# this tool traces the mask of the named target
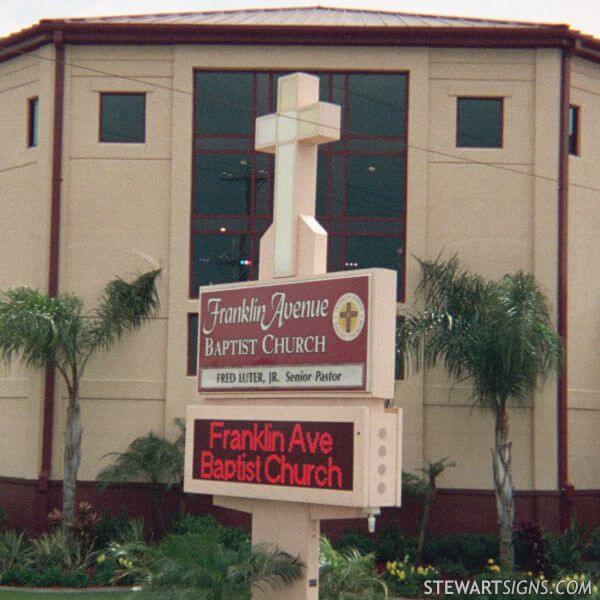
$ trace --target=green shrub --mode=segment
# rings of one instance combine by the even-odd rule
[[[454,562],[450,560],[438,560],[436,564],[436,568],[444,577],[449,578],[456,578],[460,579],[468,577],[470,574],[463,564],[459,562]]]
[[[585,557],[587,560],[596,562],[600,563],[600,526],[592,531],[589,537],[587,550]]]
[[[252,586],[277,589],[289,584],[301,575],[304,565],[297,559],[275,548],[259,546],[253,548],[248,544],[240,548],[227,547],[216,539],[209,527],[201,533],[172,534],[158,544],[152,545],[141,544],[113,545],[111,555],[121,567],[119,577],[129,576],[142,586],[141,598],[168,598],[172,600],[249,600]]]
[[[98,550],[102,550],[106,548],[113,542],[125,543],[131,541],[144,541],[144,524],[143,519],[131,519],[127,515],[121,514],[120,515],[104,516],[96,523],[93,533],[95,540],[95,546]]]
[[[15,582],[22,585],[36,587],[51,587],[55,586],[66,587],[86,587],[89,583],[89,578],[85,570],[66,571],[58,565],[49,565],[42,569],[29,565],[15,571]]]
[[[407,555],[414,557],[416,553],[417,543],[417,539],[402,536],[400,529],[396,526],[390,526],[382,529],[376,543],[376,557],[379,562],[386,562],[396,560]]]
[[[338,538],[334,544],[334,548],[341,550],[345,550],[353,548],[357,550],[364,555],[376,552],[376,541],[373,539],[359,532],[348,530],[346,530],[343,535]]]
[[[550,574],[548,555],[546,544],[543,533],[539,527],[530,523],[523,523],[514,535],[515,558],[515,562],[519,570],[526,572],[531,572],[537,575],[541,573]]]
[[[544,533],[544,539],[548,560],[547,575],[555,576],[568,571],[573,572],[578,572],[582,569],[584,562],[584,557],[588,549],[587,532],[585,526],[579,525],[574,518],[569,527],[561,534],[555,535],[549,532]]]
[[[56,529],[50,533],[42,535],[41,537],[31,540],[31,549],[29,557],[29,563],[35,568],[42,571],[50,567],[56,566],[67,571],[74,571],[81,568],[85,569],[89,564],[91,560],[91,554],[87,553],[83,545],[77,538],[67,535],[63,529]]]
[[[375,600],[387,597],[387,586],[383,578],[379,576],[375,568],[375,554],[362,555],[356,549],[336,550],[324,536],[321,540],[320,555],[321,566],[320,571],[320,600]]]
[[[223,526],[213,517],[209,515],[185,515],[175,520],[172,526],[172,532],[177,535],[195,534],[200,535],[208,534],[226,547],[238,550],[250,547],[250,536],[242,529]]]
[[[497,559],[499,554],[498,540],[496,536],[481,534],[459,534],[451,536],[434,537],[426,542],[424,550],[424,561],[429,564],[440,565],[447,563],[461,563],[469,573],[479,573],[484,567],[490,558]]]
[[[29,555],[29,548],[23,533],[18,534],[13,531],[8,531],[0,534],[0,584],[9,583],[15,579],[16,570],[27,562]]]
[[[425,581],[431,579],[439,579],[439,573],[435,568],[429,565],[423,566],[416,566],[411,564],[410,558],[407,554],[402,561],[392,561],[387,563],[386,570],[385,579],[392,591],[396,594],[405,598],[415,598],[423,595],[423,586]]]

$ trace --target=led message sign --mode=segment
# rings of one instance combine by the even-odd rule
[[[224,496],[361,507],[399,505],[401,463],[400,446],[401,417],[397,411],[388,412],[355,406],[309,406],[243,405],[230,406],[204,405],[189,406],[187,412],[184,490],[188,493],[200,493]]]
[[[353,490],[353,452],[354,426],[352,422],[262,421],[242,420],[196,419],[194,425],[193,479],[203,480],[339,490]]]
[[[198,352],[199,391],[328,390],[369,391],[371,355],[374,334],[378,342],[377,349],[382,367],[390,371],[381,381],[393,381],[391,361],[388,357],[393,356],[395,305],[392,301],[377,303],[377,289],[388,299],[395,293],[395,273],[381,269],[360,272],[325,275],[317,279],[297,280],[287,283],[253,283],[211,286],[200,289]],[[378,314],[373,316],[373,307],[378,305]]]

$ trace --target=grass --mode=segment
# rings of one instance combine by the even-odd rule
[[[19,591],[0,591],[0,600],[59,600],[63,598],[69,600],[126,600],[135,595],[130,592],[98,592],[54,593],[35,592]]]

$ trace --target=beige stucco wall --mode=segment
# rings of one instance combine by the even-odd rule
[[[580,59],[574,59],[572,64],[571,103],[580,107],[580,156],[571,156],[569,164],[571,186],[569,190],[569,305],[568,320],[570,345],[568,365],[569,375],[569,457],[571,482],[578,488],[587,489],[598,488],[600,481],[600,269],[598,263],[600,252],[600,165],[600,67]]]
[[[22,285],[32,286],[46,289],[47,283],[53,95],[53,62],[54,50],[50,46],[36,50],[36,56],[28,55],[15,58],[0,65],[0,204],[3,208],[0,223],[0,289]],[[37,478],[40,456],[42,375],[27,370],[16,362],[10,366],[0,365],[0,476]],[[39,96],[40,127],[38,148],[27,148],[28,99]]]
[[[103,463],[99,458],[110,452],[123,450],[134,438],[149,432],[164,433],[165,374],[168,301],[171,141],[172,85],[172,50],[168,48],[132,48],[125,51],[108,47],[67,47],[64,169],[61,280],[61,289],[78,293],[91,307],[102,292],[105,283],[116,276],[127,277],[159,266],[164,270],[157,286],[161,303],[159,314],[139,331],[125,337],[112,352],[98,355],[89,365],[81,390],[83,423],[85,428],[80,479],[93,479]],[[146,144],[122,144],[100,143],[98,129],[101,92],[146,92]],[[61,400],[57,405],[52,477],[62,477],[62,435],[65,412],[65,389],[61,385]]]
[[[560,61],[559,51],[288,47],[181,46],[155,47],[67,47],[61,289],[76,292],[92,303],[108,279],[161,265],[164,271],[158,288],[162,302],[159,317],[90,365],[82,389],[85,433],[81,479],[93,479],[105,453],[123,449],[135,437],[151,430],[174,436],[174,418],[183,416],[185,405],[199,401],[193,377],[187,377],[187,314],[197,310],[196,301],[188,299],[193,69],[406,70],[410,71],[407,254],[407,299],[398,309],[401,315],[412,309],[419,272],[412,255],[430,257],[457,252],[470,268],[493,278],[515,269],[531,270],[553,299],[555,311],[557,199],[556,183],[530,174],[556,179]],[[396,402],[404,408],[404,461],[408,470],[449,455],[458,465],[443,476],[442,486],[465,488],[491,488],[492,423],[489,415],[471,408],[469,389],[447,381],[442,372],[410,375],[396,386]],[[598,223],[590,219],[596,198],[588,193],[571,210],[572,228],[589,233],[579,244],[571,233],[571,331],[587,360],[571,368],[576,402],[598,403],[598,339],[577,323],[598,317],[598,294],[591,293],[594,248],[588,240]],[[511,433],[515,448],[515,483],[519,489],[556,489],[556,387],[550,381],[526,407],[511,409]],[[11,264],[0,263],[0,287],[16,283],[27,272],[39,274],[42,287],[47,267],[47,222],[22,217],[49,205],[49,178],[41,180],[34,205],[26,203],[32,188],[23,176],[3,174],[0,167],[0,187],[19,199],[6,230],[11,237]],[[28,448],[2,448],[4,423],[31,422],[25,416],[34,414],[38,433],[42,388],[17,394],[18,385],[29,386],[25,374],[14,373],[10,383],[0,382],[0,418],[0,447],[0,475],[34,477],[40,436],[22,436]],[[457,149],[454,144],[456,101],[458,95],[505,96],[505,146],[500,150]],[[147,141],[144,145],[98,143],[99,95],[101,91],[147,91]],[[599,487],[599,470],[585,468],[594,450],[579,440],[580,433],[600,439],[597,412],[571,409],[572,467],[575,485]],[[64,389],[57,407],[52,477],[61,477]],[[44,229],[44,243],[31,244],[30,227]],[[7,66],[14,71],[18,59],[0,65],[0,85]],[[594,139],[591,115],[583,127],[590,129],[588,144]],[[12,115],[13,138],[23,134]],[[592,166],[574,176],[593,178]],[[586,93],[582,100],[593,102],[599,97]],[[45,128],[51,115],[42,111]],[[33,275],[22,283],[37,283]],[[28,406],[15,397],[24,394]],[[18,96],[7,105],[18,106]]]

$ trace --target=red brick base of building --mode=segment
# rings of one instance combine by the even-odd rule
[[[433,503],[430,520],[430,533],[440,535],[463,533],[495,533],[497,529],[495,500],[492,490],[440,489]],[[0,509],[7,518],[9,527],[38,533],[47,527],[47,515],[52,509],[61,506],[61,481],[49,481],[46,491],[40,491],[37,481],[22,479],[0,477]],[[100,493],[95,483],[86,481],[79,484],[78,496],[80,501],[87,500],[102,514],[126,514],[132,517],[142,517],[151,528],[155,526],[148,486],[134,483],[112,486]],[[532,522],[547,530],[557,531],[560,523],[560,492],[546,492],[522,491],[516,493],[516,525],[525,522]],[[211,514],[224,524],[250,529],[251,521],[249,515],[212,506],[211,496],[183,494],[179,488],[172,490],[166,499],[166,512],[172,516],[181,511],[197,514]],[[420,517],[421,504],[418,499],[409,496],[404,498],[403,507],[383,509],[378,521],[378,528],[392,523],[408,536],[416,535]],[[574,495],[574,509],[577,520],[591,527],[600,527],[600,490],[577,490]],[[348,529],[367,531],[365,520],[338,520],[322,522],[322,532],[335,538]]]

